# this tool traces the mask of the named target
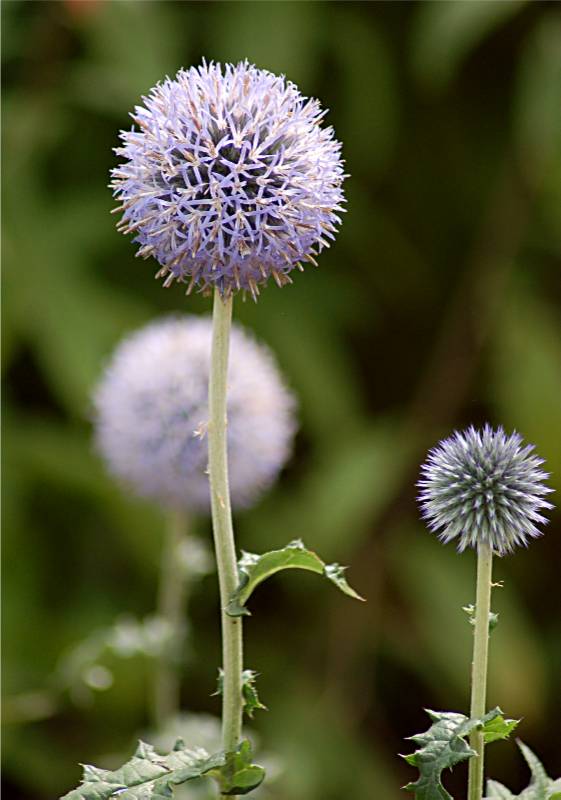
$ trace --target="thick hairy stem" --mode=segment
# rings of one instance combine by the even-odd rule
[[[476,608],[472,673],[472,687],[470,717],[475,718],[481,718],[485,713],[489,634],[489,620],[492,579],[492,548],[487,544],[479,544],[477,554],[477,579]],[[469,760],[468,800],[481,800],[483,793],[484,767],[484,740],[482,731],[474,731],[470,737],[470,745],[478,755]]]
[[[227,378],[229,343],[232,311],[232,296],[224,298],[215,290],[213,313],[213,332],[209,392],[209,424],[208,431],[209,453],[209,468],[213,530],[220,589],[223,654],[223,747],[226,752],[235,751],[241,738],[242,716],[242,667],[243,659],[241,618],[232,618],[225,613],[226,604],[239,583],[230,502],[227,455]]]
[[[180,706],[181,673],[180,662],[185,636],[185,608],[187,600],[187,585],[188,577],[181,556],[181,548],[186,538],[188,525],[186,514],[181,511],[175,509],[168,511],[161,565],[159,594],[157,611],[159,618],[163,620],[170,637],[157,661],[154,682],[154,721],[157,727],[161,729],[168,719],[179,712]]]

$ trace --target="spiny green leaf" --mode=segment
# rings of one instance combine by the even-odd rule
[[[414,792],[416,800],[453,800],[441,782],[441,772],[477,754],[465,741],[465,737],[476,728],[481,727],[485,731],[486,727],[495,720],[502,717],[502,712],[498,707],[479,719],[471,719],[462,714],[451,712],[435,712],[426,710],[433,723],[427,732],[408,737],[421,747],[413,753],[403,757],[410,765],[419,768],[419,779],[406,785],[405,789]],[[504,729],[508,723],[502,720]]]
[[[487,796],[485,800],[513,800],[514,796],[509,789],[498,782],[491,780],[487,780]]]
[[[486,744],[492,743],[492,742],[508,738],[520,722],[520,720],[506,719],[500,713],[499,715],[489,720],[483,727],[484,740]]]
[[[173,797],[173,787],[194,779],[206,776],[214,778],[218,782],[222,794],[245,794],[260,784],[264,777],[264,769],[251,763],[252,753],[250,743],[244,740],[236,752],[227,754],[221,752],[211,755],[201,748],[186,748],[182,740],[178,739],[172,751],[165,755],[159,755],[151,745],[141,741],[133,757],[119,769],[114,771],[100,769],[90,765],[84,765],[82,781],[79,787],[66,794],[61,800],[108,800],[117,796],[121,800],[161,800]]]
[[[260,702],[255,683],[257,676],[257,672],[247,669],[242,672],[242,693],[244,704],[243,711],[252,719],[255,710],[268,710],[266,706]],[[222,695],[223,691],[224,673],[222,669],[219,669],[217,684],[217,688],[213,695]]]
[[[465,611],[468,616],[470,624],[474,626],[475,624],[475,604],[471,604],[462,607],[462,610]],[[491,611],[489,613],[489,633],[497,626],[499,618],[499,614]]]
[[[301,540],[297,538],[282,549],[268,552],[261,555],[246,552],[242,552],[242,556],[238,564],[240,581],[236,590],[232,595],[225,611],[231,616],[251,615],[245,605],[252,592],[262,581],[281,570],[294,568],[308,570],[325,576],[346,594],[356,599],[363,600],[348,584],[344,576],[344,568],[337,564],[326,565],[314,552],[307,549]]]
[[[244,712],[252,719],[255,710],[267,710],[267,707],[262,703],[260,701],[255,683],[257,676],[257,672],[247,669],[242,672],[242,694],[244,702]]]
[[[487,781],[487,792],[485,800],[558,800],[561,796],[561,779],[551,779],[547,774],[542,764],[529,747],[519,740],[517,743],[531,771],[531,779],[529,785],[518,795],[514,795],[509,789],[498,782],[491,780]]]
[[[264,768],[251,763],[252,755],[251,744],[245,739],[236,752],[227,754],[225,763],[220,769],[214,770],[209,773],[218,783],[221,795],[242,795],[250,792],[261,784],[265,776]]]
[[[458,733],[468,718],[461,714],[446,712],[438,714],[429,711],[429,716],[435,721],[426,733],[410,737],[416,744],[423,745],[412,754],[404,757],[409,764],[418,768],[420,775],[417,781],[408,783],[404,788],[415,793],[416,800],[453,800],[441,783],[440,777],[443,770],[471,757],[475,753]]]
[[[536,794],[536,798],[545,793],[551,781],[546,772],[544,767],[530,748],[519,740],[518,744],[527,763],[530,768],[531,774],[531,780],[530,785]]]
[[[336,563],[332,563],[324,566],[324,575],[330,580],[344,593],[356,599],[363,601],[365,600],[354,590],[348,584],[344,574],[347,568]]]

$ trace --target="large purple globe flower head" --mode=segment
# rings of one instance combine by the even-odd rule
[[[185,316],[167,317],[152,323],[129,336],[118,346],[94,394],[96,443],[112,474],[142,496],[154,499],[164,506],[205,514],[210,512],[206,427],[208,419],[208,378],[210,363],[212,324],[210,317]],[[236,507],[250,506],[275,479],[290,455],[295,431],[295,400],[283,381],[270,351],[235,324],[232,329],[228,383],[228,455],[232,504]]]
[[[123,161],[112,173],[112,187],[123,215],[118,227],[125,233],[135,232],[139,257],[154,257],[161,266],[157,277],[165,277],[165,286],[175,281],[188,282],[187,293],[195,286],[205,291],[217,286],[224,295],[242,289],[256,297],[260,287],[272,277],[280,287],[290,281],[290,272],[307,262],[315,264],[315,257],[334,237],[344,202],[341,185],[345,176],[338,143],[331,128],[320,125],[325,114],[317,100],[305,98],[291,82],[245,62],[235,65],[205,64],[178,72],[153,88],[131,116],[138,127],[121,133],[123,146],[115,150]]]
[[[487,424],[481,431],[471,427],[462,432],[457,432],[430,451],[421,471],[419,502],[429,529],[439,533],[439,538],[445,542],[457,539],[459,552],[470,546],[476,548],[479,543],[488,543],[499,556],[510,552],[517,546],[527,544],[527,539],[541,535],[537,525],[548,523],[541,511],[554,507],[544,499],[552,490],[543,483],[550,476],[540,468],[544,461],[533,453],[533,445],[523,445],[522,438],[515,432],[508,436],[500,426],[496,431]]]

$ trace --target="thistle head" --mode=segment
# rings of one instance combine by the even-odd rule
[[[241,289],[254,295],[272,277],[280,287],[290,281],[290,271],[306,262],[315,263],[314,256],[333,239],[344,200],[341,186],[344,176],[339,146],[330,127],[320,126],[324,114],[317,100],[304,98],[293,83],[246,63],[224,65],[203,62],[202,66],[181,71],[154,87],[131,116],[138,127],[121,133],[123,146],[115,150],[123,161],[112,173],[112,187],[123,214],[118,228],[126,233],[134,232],[141,257],[153,256],[161,266],[158,276],[165,277],[165,286],[176,280],[206,290],[217,287],[225,294]]]
[[[540,511],[554,507],[544,499],[552,490],[543,483],[550,476],[540,468],[544,461],[533,453],[533,445],[523,445],[522,438],[515,432],[508,437],[500,426],[496,431],[487,424],[481,431],[471,427],[462,432],[457,432],[430,451],[421,471],[419,502],[429,529],[439,534],[439,538],[446,543],[457,538],[460,553],[468,546],[476,548],[479,543],[488,543],[497,554],[504,555],[519,545],[527,545],[527,539],[539,536],[538,526],[548,522]]]
[[[211,318],[183,316],[166,318],[150,324],[128,337],[118,346],[94,395],[96,444],[111,473],[140,495],[154,499],[161,504],[201,513],[210,512],[209,480],[207,472],[208,450],[206,431],[208,416],[208,384],[212,330]],[[249,506],[272,483],[290,455],[295,428],[295,400],[286,387],[270,351],[235,324],[232,329],[228,378],[228,453],[232,504],[238,507]]]

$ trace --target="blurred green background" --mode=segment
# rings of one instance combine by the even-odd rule
[[[397,799],[413,771],[395,754],[413,749],[403,738],[428,727],[422,708],[467,710],[471,630],[460,607],[474,600],[474,557],[441,545],[419,523],[414,486],[424,451],[453,428],[486,421],[518,429],[547,460],[555,490],[561,490],[561,14],[558,3],[484,2],[14,2],[3,3],[4,377],[4,783],[8,800],[55,798],[78,782],[78,761],[111,766],[130,753],[139,734],[150,736],[150,631],[139,623],[155,609],[163,520],[157,509],[122,494],[92,451],[89,396],[107,357],[122,335],[160,314],[178,309],[208,314],[209,300],[154,282],[155,264],[134,260],[135,245],[115,231],[107,182],[119,129],[130,124],[127,113],[160,78],[202,60],[248,60],[293,79],[305,94],[320,97],[345,148],[348,210],[337,243],[289,287],[264,289],[258,304],[237,302],[235,316],[271,345],[299,399],[301,426],[294,457],[273,492],[236,520],[239,546],[259,552],[300,536],[326,559],[350,564],[349,579],[369,602],[355,604],[309,574],[286,573],[259,589],[246,630],[246,664],[259,672],[260,695],[270,709],[251,724],[264,752],[273,754],[276,776],[265,796],[283,800]],[[493,599],[502,619],[492,638],[489,702],[522,719],[520,735],[541,755],[550,772],[561,772],[561,669],[560,514],[555,511],[545,536],[526,550],[496,562],[495,576],[506,583]],[[216,576],[211,573],[192,586],[183,688],[183,708],[197,715],[220,713],[213,686],[220,657]],[[513,741],[489,748],[488,772],[518,790],[527,775]],[[465,770],[459,767],[446,785],[464,797]],[[185,723],[198,733],[213,726],[207,716],[192,716]],[[197,533],[210,542],[209,523],[201,519]]]

